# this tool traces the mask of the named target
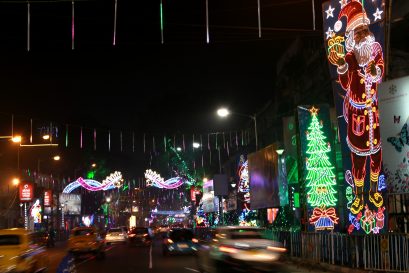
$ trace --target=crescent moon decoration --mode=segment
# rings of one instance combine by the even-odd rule
[[[64,188],[63,193],[70,193],[77,188],[81,186],[86,189],[90,191],[97,191],[104,190],[102,191],[110,190],[115,188],[119,188],[122,184],[123,180],[122,175],[120,172],[116,171],[106,178],[102,183],[98,181],[90,179],[84,179],[81,177],[74,181],[69,184]]]
[[[181,186],[186,182],[187,182],[185,178],[179,177],[174,177],[169,179],[165,181],[160,175],[154,171],[150,169],[149,169],[145,171],[145,176],[147,184],[147,186],[153,186],[158,188],[171,189],[175,189]]]

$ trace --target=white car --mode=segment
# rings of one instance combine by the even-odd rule
[[[229,227],[216,228],[215,232],[208,242],[201,245],[197,254],[199,271],[202,272],[223,272],[228,269],[232,271],[246,272],[255,270],[260,271],[266,271],[270,272],[279,266],[278,262],[280,258],[287,250],[278,242],[262,238],[262,233],[263,229],[254,227],[229,226]]]
[[[117,243],[126,243],[128,239],[128,235],[126,229],[122,227],[115,227],[117,228],[112,228],[108,230],[106,235],[105,240],[106,244]]]

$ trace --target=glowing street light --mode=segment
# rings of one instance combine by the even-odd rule
[[[107,203],[110,203],[111,202],[111,198],[109,197],[107,197],[106,200]]]
[[[176,150],[178,151],[182,151],[182,148],[181,147],[177,147]]]
[[[47,135],[43,135],[42,138],[45,140],[49,140],[50,139],[50,135],[46,134]]]
[[[58,161],[62,158],[58,155],[57,155],[53,157],[53,160]]]
[[[196,142],[195,142],[192,144],[193,148],[197,148],[196,149],[200,147],[200,144]]]
[[[22,139],[22,137],[20,136],[13,136],[12,139],[13,142],[16,143],[21,143]]]
[[[18,186],[20,182],[21,181],[17,178],[13,178],[12,183],[14,186]]]
[[[217,115],[221,117],[227,117],[230,113],[228,109],[226,108],[221,108],[217,110]]]
[[[96,163],[92,163],[91,166],[93,168],[94,168],[98,165]]]

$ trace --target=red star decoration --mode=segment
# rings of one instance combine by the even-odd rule
[[[312,108],[309,109],[309,110],[312,116],[313,115],[317,115],[317,114],[319,110],[319,109],[314,107],[313,105]]]

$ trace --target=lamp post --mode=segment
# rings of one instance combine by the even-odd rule
[[[37,174],[41,173],[40,172],[40,170],[41,162],[45,160],[39,159],[37,161]],[[52,159],[54,160],[52,161],[57,161],[61,160],[61,157],[59,155],[55,155]]]
[[[17,168],[19,171],[20,167],[20,154],[19,156],[20,151],[20,147],[22,139],[22,137],[18,135],[14,136],[13,136],[11,140],[12,140],[13,143],[18,143],[19,146],[17,148]]]
[[[109,197],[106,198],[107,208],[107,220],[106,224],[108,228],[109,226],[109,221],[110,223],[109,218],[110,220],[109,213],[109,208],[111,200],[111,198]]]
[[[257,152],[258,149],[258,138],[257,121],[256,114],[252,115],[250,115],[234,112],[229,111],[227,108],[219,108],[217,111],[217,115],[223,118],[224,118],[232,114],[239,116],[246,117],[252,119],[254,124],[255,142],[255,146]]]

